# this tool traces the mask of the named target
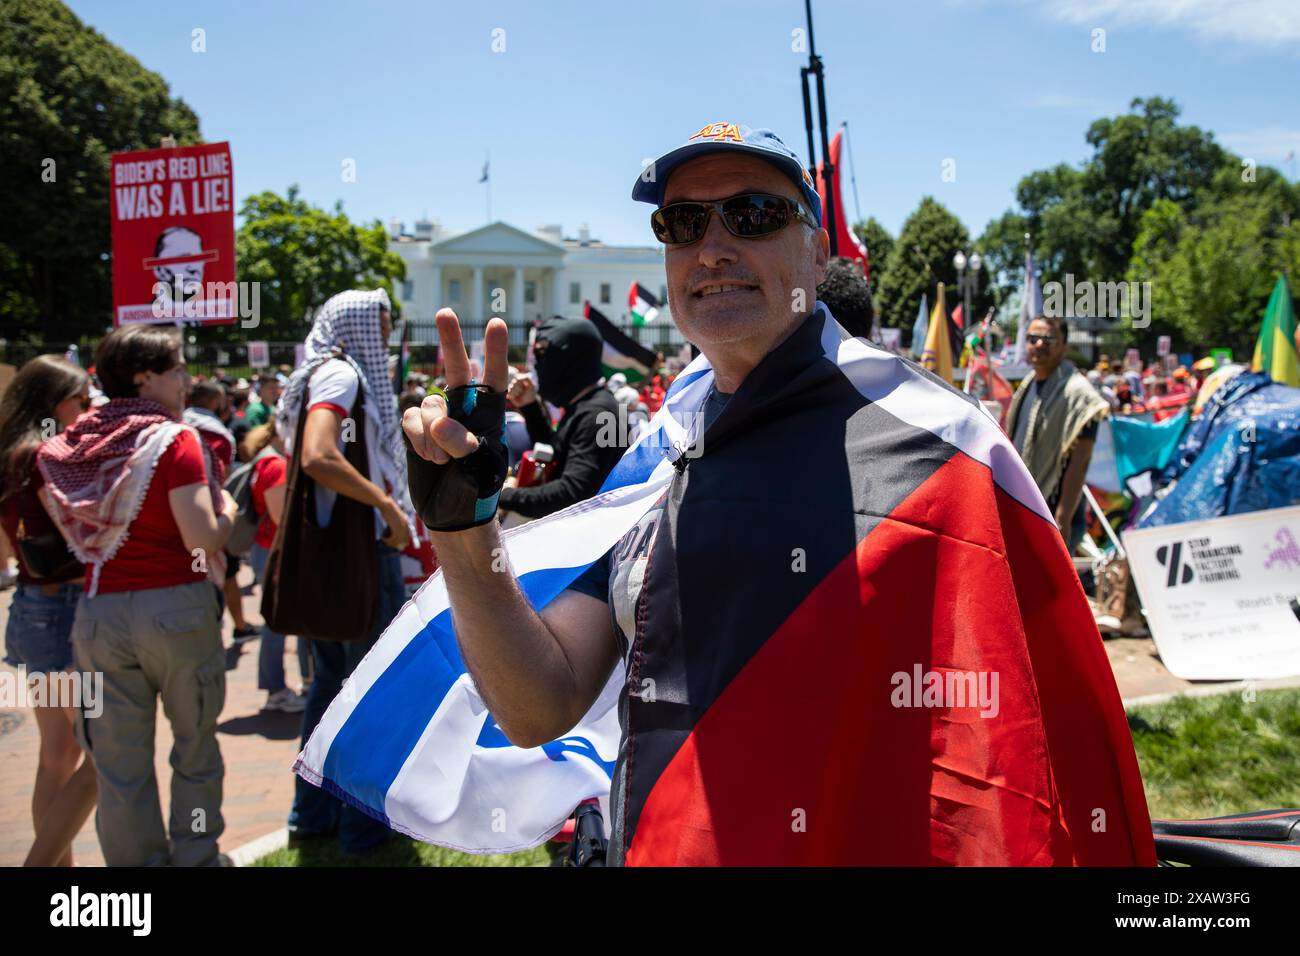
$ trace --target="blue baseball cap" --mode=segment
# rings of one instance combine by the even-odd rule
[[[821,201],[812,177],[796,154],[772,130],[763,128],[756,129],[730,122],[716,122],[707,125],[688,138],[685,144],[665,154],[644,170],[637,180],[632,191],[633,200],[662,206],[663,190],[672,172],[684,162],[715,153],[734,152],[754,156],[775,166],[799,187],[810,212],[818,225],[823,225]]]

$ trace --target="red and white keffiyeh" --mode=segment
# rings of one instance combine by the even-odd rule
[[[115,399],[80,416],[70,428],[44,443],[38,451],[37,464],[43,476],[52,517],[71,550],[82,562],[93,566],[88,597],[96,595],[100,571],[128,539],[130,526],[140,512],[158,461],[180,433],[194,428],[180,421],[162,405],[149,399]],[[200,440],[215,510],[222,512],[223,500],[208,447]],[[219,585],[224,579],[224,555],[208,556],[209,573]]]

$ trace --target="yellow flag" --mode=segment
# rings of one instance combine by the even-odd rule
[[[921,365],[947,381],[953,383],[953,362],[949,327],[949,320],[946,309],[943,283],[938,283],[936,302],[931,312]]]

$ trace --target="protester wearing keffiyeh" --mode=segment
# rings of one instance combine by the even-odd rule
[[[312,375],[328,360],[337,358],[347,362],[358,375],[363,388],[365,413],[372,418],[381,437],[380,447],[370,452],[381,455],[381,472],[391,477],[391,494],[406,513],[413,513],[407,488],[405,453],[401,443],[395,393],[388,374],[387,345],[382,336],[380,311],[392,309],[387,293],[381,289],[372,291],[350,290],[337,294],[326,301],[317,314],[305,344],[305,361],[292,375],[279,400],[276,410],[277,432],[287,441],[292,440],[302,408],[302,399]]]
[[[159,460],[182,431],[193,430],[157,401],[135,398],[117,398],[81,416],[71,427],[43,444],[38,454],[38,466],[45,480],[52,517],[70,548],[80,561],[93,567],[87,597],[96,596],[102,566],[112,559],[128,538],[130,526],[140,511]],[[207,444],[201,442],[215,511],[220,515],[224,504]],[[224,559],[219,553],[209,559],[210,573],[224,581]]]

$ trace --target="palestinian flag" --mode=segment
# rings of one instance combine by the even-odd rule
[[[604,315],[587,301],[584,305],[584,316],[597,325],[604,342],[602,361],[603,374],[608,377],[616,372],[622,372],[630,384],[638,382],[653,375],[657,358],[656,354],[638,343],[619,329]]]
[[[629,288],[628,304],[632,315],[634,325],[639,326],[653,322],[658,318],[660,304],[651,292],[638,282],[633,281]]]
[[[1274,381],[1294,387],[1300,387],[1300,359],[1296,350],[1297,321],[1285,276],[1280,276],[1269,300],[1252,361],[1251,371],[1266,371]]]

